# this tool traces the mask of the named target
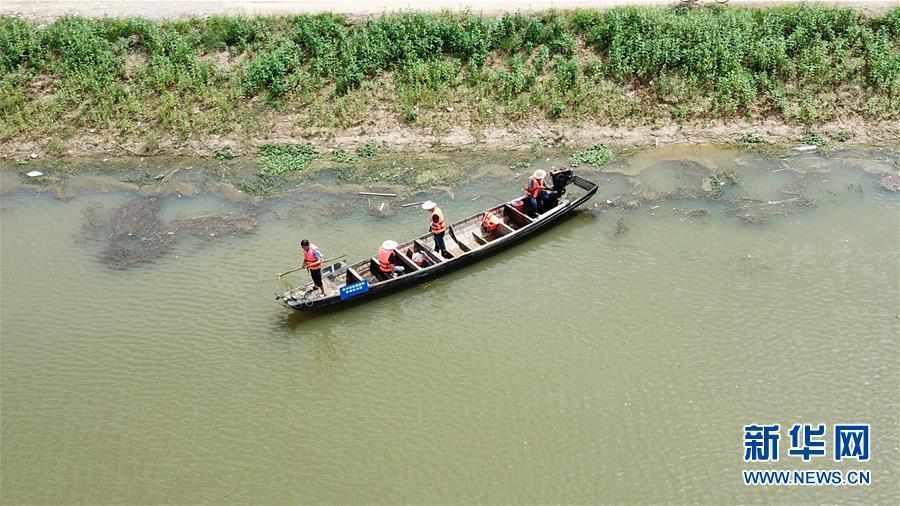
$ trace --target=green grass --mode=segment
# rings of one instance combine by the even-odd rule
[[[613,152],[606,146],[601,144],[595,145],[589,148],[575,153],[570,157],[569,162],[572,166],[588,165],[598,168],[604,166],[614,157]]]
[[[290,173],[301,171],[320,156],[315,147],[310,144],[268,144],[260,147],[260,152],[262,163],[261,175],[271,177],[284,176]]]
[[[850,116],[879,120],[900,120],[900,7],[873,18],[854,10],[817,6],[789,6],[758,9],[722,8],[685,9],[624,7],[604,11],[588,10],[484,17],[471,14],[393,14],[354,23],[347,17],[332,14],[258,18],[216,17],[159,22],[142,19],[85,19],[68,17],[43,27],[13,18],[0,18],[0,140],[49,136],[88,128],[109,129],[126,136],[145,136],[148,129],[183,137],[205,133],[266,132],[274,119],[287,114],[300,127],[348,127],[370,122],[373,111],[380,111],[377,121],[437,127],[525,122],[538,118],[630,125],[717,118],[777,117],[789,122],[809,124]]]

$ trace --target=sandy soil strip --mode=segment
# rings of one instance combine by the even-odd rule
[[[810,128],[802,125],[788,125],[776,119],[753,121],[733,120],[729,121],[715,120],[653,126],[624,127],[584,122],[578,123],[535,121],[526,126],[489,126],[478,129],[455,127],[442,132],[410,126],[373,128],[354,127],[346,129],[311,129],[293,128],[289,124],[274,125],[272,133],[264,138],[249,137],[236,133],[225,135],[196,135],[189,139],[165,138],[152,141],[152,149],[148,150],[148,140],[133,136],[113,142],[115,132],[80,132],[49,147],[50,139],[17,140],[0,144],[0,161],[15,160],[128,156],[143,152],[147,156],[192,156],[211,157],[226,147],[237,155],[255,155],[262,144],[311,142],[325,153],[336,147],[353,150],[362,144],[371,142],[391,152],[449,152],[463,150],[494,150],[529,151],[539,147],[564,147],[578,149],[601,143],[620,148],[689,143],[694,144],[731,144],[750,134],[768,143],[789,145],[798,144]],[[814,131],[826,137],[849,132],[852,136],[851,145],[896,146],[900,137],[900,123],[889,121],[867,123],[857,119],[847,119],[841,121],[817,124]]]
[[[277,15],[324,12],[333,12],[354,15],[375,15],[390,11],[407,10],[438,11],[443,10],[464,10],[491,15],[511,11],[535,11],[551,9],[602,8],[624,5],[675,5],[681,0],[431,0],[303,0],[144,0],[116,1],[102,0],[0,0],[0,15],[10,15],[37,20],[51,20],[65,15],[125,17],[136,16],[154,19],[212,15]],[[898,1],[874,0],[825,0],[823,4],[851,6],[863,9],[868,12],[877,13],[898,5]],[[758,6],[802,2],[795,0],[730,0],[728,5],[745,6]],[[702,3],[715,3],[715,0],[698,0]]]

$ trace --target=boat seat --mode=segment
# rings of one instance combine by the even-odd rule
[[[404,254],[403,254],[398,251],[396,256],[400,261],[406,269],[406,273],[417,271],[421,269],[419,266]]]
[[[348,268],[346,272],[346,284],[348,285],[356,283],[363,281],[363,278],[352,268]]]
[[[533,223],[534,219],[524,214],[514,207],[508,204],[504,204],[505,213],[509,215],[518,225],[523,226]]]
[[[460,240],[457,237],[452,226],[449,226],[448,231],[450,236],[453,240],[464,253],[471,251],[471,248]]]
[[[489,241],[481,236],[476,232],[472,232],[472,235],[475,240],[478,244],[483,245],[487,244]]]
[[[498,225],[497,230],[495,233],[500,236],[504,236],[513,232],[515,231],[505,223],[501,221]]]
[[[370,260],[370,272],[373,277],[380,281],[384,281],[391,278],[381,272],[378,261],[376,257],[372,257]]]

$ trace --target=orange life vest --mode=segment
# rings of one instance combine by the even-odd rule
[[[435,207],[432,212],[431,231],[434,234],[438,234],[443,232],[447,229],[442,212],[439,207]],[[439,220],[435,221],[433,217],[437,215]]]
[[[321,257],[318,247],[314,244],[310,244],[308,249],[304,251],[304,264],[307,269],[312,270],[316,270],[321,268],[323,263],[320,257],[318,259],[316,255],[318,252]]]
[[[490,233],[495,231],[498,226],[500,221],[497,216],[490,212],[486,212],[483,217],[482,224],[482,228],[486,233]]]
[[[525,194],[533,198],[539,198],[540,194],[544,187],[543,180],[531,176],[529,179],[529,186],[525,190]]]
[[[394,251],[395,250],[389,250],[384,248],[380,248],[378,252],[378,257],[379,267],[382,273],[394,273],[394,266],[391,261],[391,257]]]

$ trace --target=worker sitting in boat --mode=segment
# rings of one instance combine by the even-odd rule
[[[494,233],[498,227],[501,221],[499,217],[490,211],[484,213],[482,221],[481,226],[482,231],[487,235]]]
[[[381,273],[387,277],[392,277],[396,275],[403,274],[405,271],[405,267],[396,264],[400,262],[396,258],[397,253],[396,250],[398,243],[392,240],[385,240],[378,252],[378,262]]]
[[[525,195],[524,202],[529,215],[533,217],[542,212],[542,206],[544,195],[544,188],[545,190],[544,179],[547,174],[545,170],[541,169],[537,169],[529,179],[527,185],[524,189]]]
[[[444,238],[447,227],[442,211],[433,201],[428,200],[422,204],[422,209],[426,210],[431,212],[430,219],[430,230],[433,235],[435,247],[435,251],[441,254],[444,258],[448,258],[449,254],[446,248]]]

